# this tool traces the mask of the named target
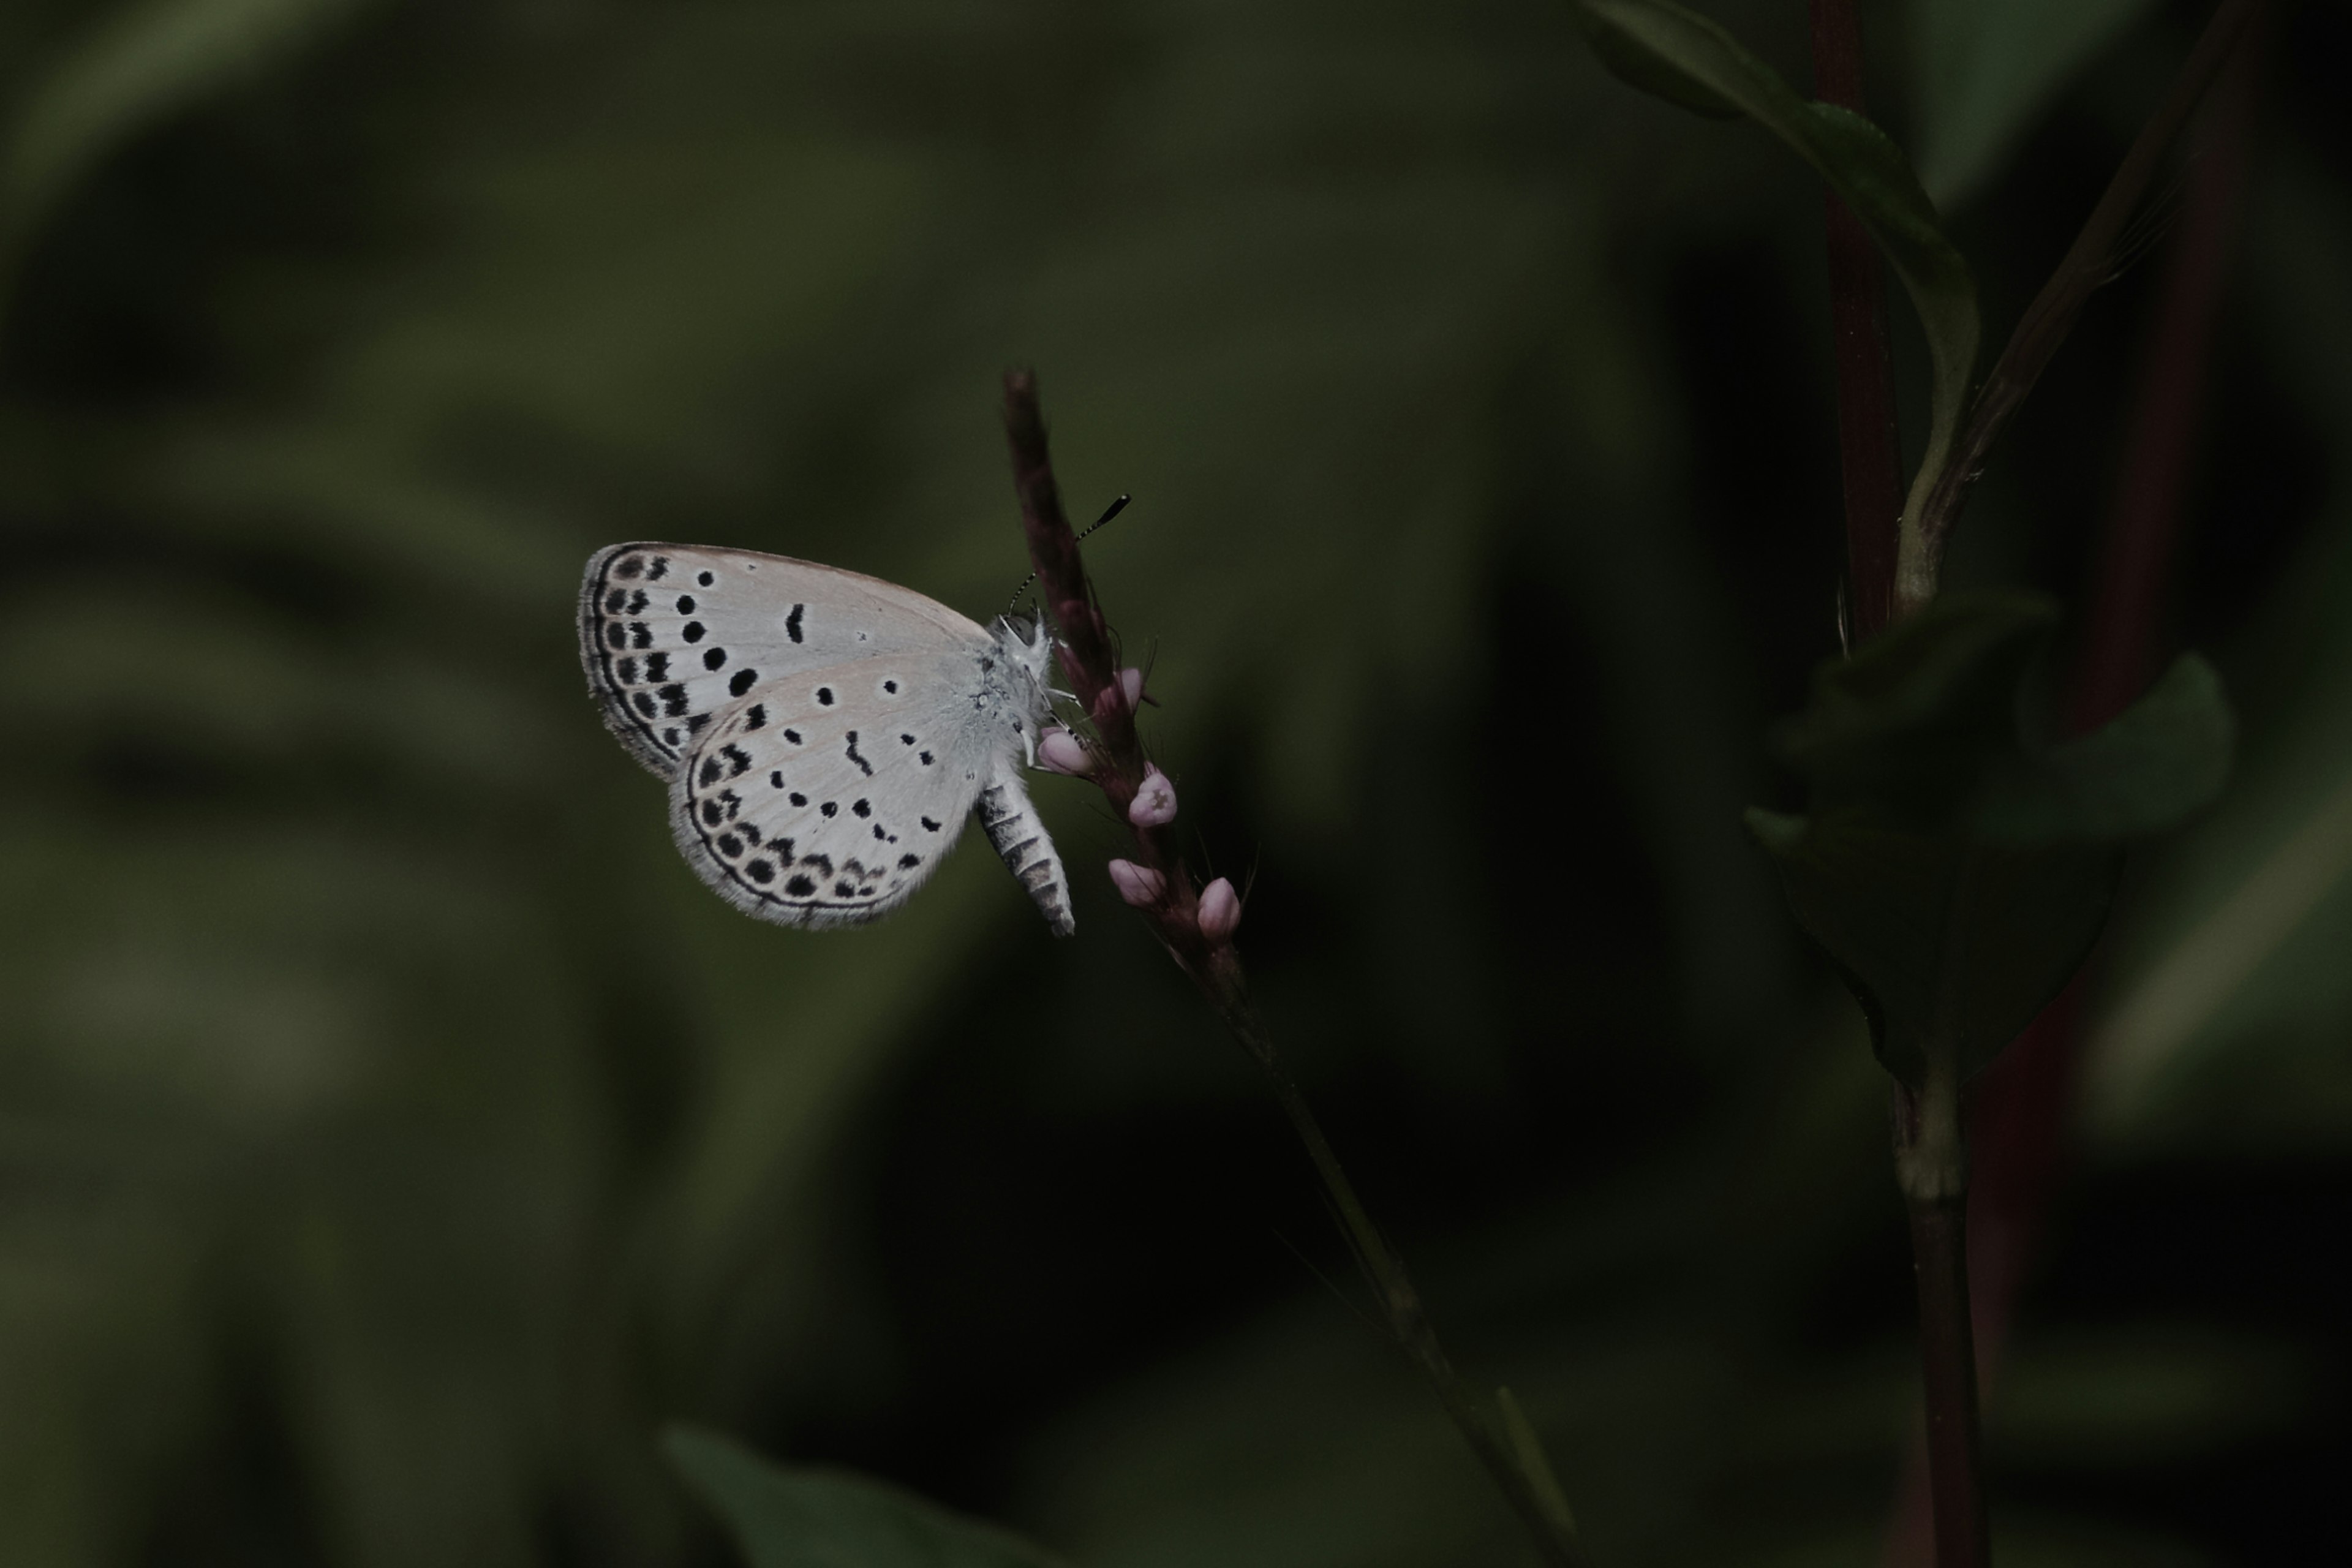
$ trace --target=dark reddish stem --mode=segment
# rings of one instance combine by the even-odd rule
[[[1839,439],[1847,544],[1849,611],[1854,639],[1865,639],[1883,628],[1892,615],[1901,490],[1900,464],[1883,263],[1864,226],[1836,195],[1824,193],[1828,268],[1837,393]],[[1861,39],[1854,0],[1811,0],[1811,30],[1816,94],[1821,100],[1864,113]]]
[[[1909,1219],[1916,1263],[1921,1355],[1927,1417],[1927,1449],[1937,1568],[1984,1568],[1991,1560],[1980,1476],[1978,1400],[1967,1261],[1966,1198],[1909,1204]]]
[[[1198,895],[1168,826],[1131,826],[1137,861],[1161,878],[1160,895],[1139,909],[1179,964],[1262,1069],[1328,1194],[1345,1237],[1396,1341],[1429,1381],[1442,1405],[1524,1523],[1543,1560],[1554,1568],[1586,1568],[1558,1481],[1531,1437],[1487,1416],[1463,1384],[1447,1357],[1402,1260],[1370,1215],[1306,1100],[1282,1066],[1248,993],[1244,970],[1229,934],[1214,941],[1203,932]],[[1004,378],[1004,416],[1029,552],[1059,632],[1057,649],[1063,670],[1092,726],[1093,778],[1124,821],[1150,767],[1120,676],[1116,641],[1091,587],[1054,477],[1034,374],[1016,371]]]
[[[2248,159],[2260,49],[2249,46],[2218,84],[2208,110],[2204,142],[2189,170],[2181,218],[2149,327],[2149,344],[2091,579],[2091,607],[2068,679],[2068,721],[2073,731],[2087,732],[2115,717],[2144,690],[2158,668],[2163,615],[2177,554],[2211,347]],[[1972,1122],[1977,1173],[1970,1196],[1969,1270],[1979,1379],[1989,1385],[1997,1373],[2032,1253],[2065,1166],[2064,1143],[2074,1100],[2084,1018],[2083,980],[2079,977],[1996,1062],[1979,1089]],[[1915,1462],[1890,1538],[1885,1560],[1905,1568],[1928,1562],[1929,1510],[1926,1472]]]

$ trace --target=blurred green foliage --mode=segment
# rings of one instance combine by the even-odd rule
[[[730,1550],[659,1460],[659,1426],[691,1416],[796,1460],[852,1465],[1013,1524],[1091,1568],[1517,1562],[1512,1525],[1398,1358],[1315,1277],[1344,1262],[1251,1075],[1090,872],[1116,839],[1076,790],[1040,790],[1080,889],[1078,940],[1055,947],[990,856],[970,848],[891,922],[822,938],[757,926],[709,897],[670,849],[658,791],[601,732],[570,646],[578,564],[616,538],[698,538],[836,562],[984,612],[1024,571],[992,400],[1003,366],[1038,365],[1073,506],[1139,499],[1089,551],[1112,620],[1153,664],[1155,739],[1216,869],[1258,875],[1244,938],[1275,1024],[1471,1370],[1517,1390],[1553,1450],[1596,1556],[1617,1565],[1873,1561],[1911,1415],[1901,1226],[1863,1026],[1799,949],[1738,808],[1797,799],[1763,738],[1830,650],[1838,544],[1815,184],[1764,139],[1647,103],[1601,72],[1563,5],[518,1],[26,0],[0,15],[0,562],[9,746],[0,782],[0,1561],[12,1564],[688,1564]],[[2131,873],[2088,1083],[2090,1142],[1990,1405],[2006,1563],[2190,1562],[2308,1552],[2345,1451],[2335,1367],[2348,1302],[2325,1266],[2352,1176],[2352,312],[2339,13],[2304,6],[2277,39],[2174,630],[2214,654],[2245,722],[2242,773],[2213,814]],[[1869,7],[1875,113],[1907,146],[2010,148],[1958,229],[2001,324],[2056,257],[2202,13],[2085,4],[2071,56],[2011,32],[1969,58],[1966,92],[1909,65],[1956,9]],[[1987,480],[1951,571],[2078,598],[2148,300],[2137,273],[2099,300]],[[1708,9],[1799,82],[1803,8],[1742,0]]]

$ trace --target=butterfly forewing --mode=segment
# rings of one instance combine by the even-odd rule
[[[992,640],[980,626],[921,594],[858,574],[754,551],[634,542],[607,548],[591,559],[583,582],[580,619],[583,661],[610,727],[639,759],[665,778],[676,774],[681,758],[697,750],[720,713],[772,682],[848,663],[910,650],[985,649]]]
[[[703,879],[741,910],[782,924],[824,926],[872,920],[897,907],[929,877],[954,842],[984,782],[998,744],[964,693],[978,682],[978,654],[900,651],[768,679],[707,725],[672,784],[673,826],[681,847]]]

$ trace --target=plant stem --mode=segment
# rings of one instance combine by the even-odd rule
[[[2204,143],[2190,171],[2179,227],[2147,332],[2148,345],[2091,584],[2091,606],[2068,681],[2067,728],[2081,734],[2107,722],[2140,694],[2161,662],[2161,627],[2201,413],[2207,368],[2250,148],[2254,89],[2262,51],[2259,33],[2249,36],[2209,100]],[[2085,977],[2080,975],[1991,1066],[1974,1092],[1969,1271],[1980,1395],[1990,1392],[2043,1217],[2064,1171],[2064,1135],[2072,1119],[2087,1005]],[[1883,1560],[1893,1568],[1912,1568],[1930,1561],[1929,1495],[1923,1455],[1913,1454]]]
[[[1425,1375],[1442,1405],[1526,1526],[1545,1561],[1560,1568],[1584,1568],[1587,1563],[1559,1497],[1559,1489],[1539,1452],[1525,1457],[1479,1407],[1451,1364],[1404,1264],[1367,1212],[1303,1094],[1277,1060],[1261,1020],[1237,987],[1225,996],[1212,995],[1228,1026],[1265,1072],[1270,1088],[1310,1158],[1361,1271],[1373,1289],[1391,1333]],[[1544,1474],[1530,1474],[1530,1464],[1546,1464]]]
[[[1371,1219],[1302,1094],[1282,1066],[1248,993],[1245,973],[1230,934],[1213,940],[1202,931],[1199,897],[1169,826],[1132,827],[1138,860],[1161,878],[1160,895],[1138,908],[1178,964],[1263,1071],[1324,1186],[1343,1233],[1395,1339],[1429,1381],[1441,1405],[1526,1526],[1544,1562],[1555,1568],[1588,1568],[1555,1475],[1524,1429],[1515,1435],[1486,1416],[1446,1356],[1404,1263]],[[1093,779],[1124,819],[1149,765],[1119,677],[1114,637],[1092,591],[1055,481],[1034,375],[1016,371],[1004,379],[1006,426],[1029,552],[1059,631],[1056,654],[1095,731]]]
[[[1906,1200],[1916,1269],[1927,1461],[1937,1568],[1990,1568],[1990,1542],[1979,1465],[1979,1422],[1966,1244],[1968,1157],[1962,1132],[1958,1065],[1948,1052],[1930,1052],[1927,1082],[1916,1091],[1898,1081],[1894,1092],[1895,1151],[1898,1180]]]
[[[1864,640],[1883,628],[1892,616],[1897,531],[1902,498],[1895,394],[1890,356],[1883,262],[1865,228],[1835,193],[1823,193],[1847,545],[1849,608],[1853,641]],[[1811,0],[1810,16],[1816,96],[1822,100],[1864,114],[1861,40],[1854,0]]]
[[[2221,0],[2155,113],[2147,120],[2068,252],[2025,312],[1974,401],[1953,458],[1928,494],[1919,518],[1920,562],[1897,585],[1895,614],[1906,614],[1932,597],[1943,551],[1973,480],[1990,451],[2070,331],[2088,296],[2111,279],[2117,242],[2164,156],[2247,27],[2263,6],[2264,0]]]
[[[1936,1568],[1986,1568],[1991,1559],[1979,1468],[1979,1415],[1967,1265],[1966,1194],[1959,1197],[1909,1203],[1908,1213],[1916,1266]]]

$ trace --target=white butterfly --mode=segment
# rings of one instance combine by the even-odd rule
[[[1063,868],[1021,779],[1051,705],[1046,672],[1052,640],[1040,626],[1032,641],[1003,616],[989,629],[914,591],[855,573],[752,551],[635,542],[603,549],[587,564],[579,608],[583,666],[609,727],[642,763],[669,782],[673,836],[698,876],[740,910],[780,924],[822,928],[873,921],[897,908],[931,876],[976,805],[984,832],[1059,935],[1074,931]]]

